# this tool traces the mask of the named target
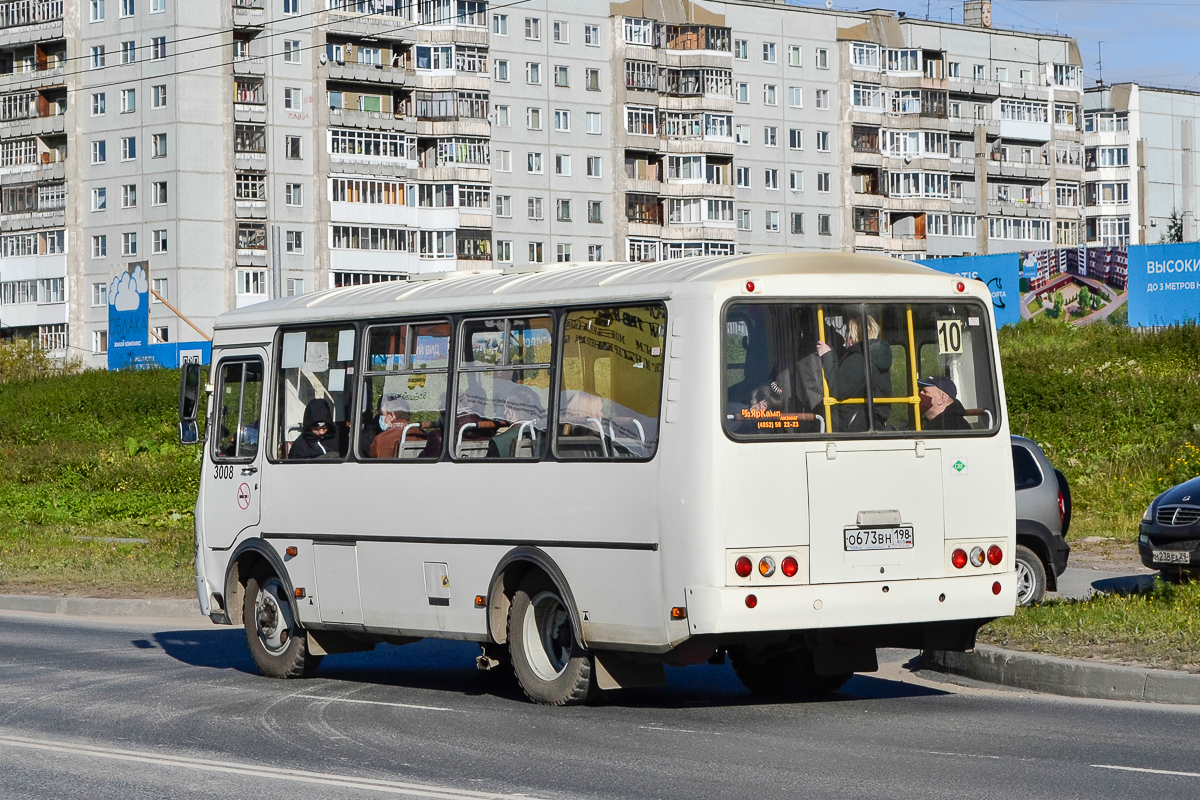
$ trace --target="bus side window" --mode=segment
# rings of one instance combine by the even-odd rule
[[[650,458],[656,452],[662,390],[664,357],[665,309],[659,305],[618,307],[574,311],[567,313],[561,364],[562,375],[556,429],[555,452],[559,459],[620,458]]]
[[[256,359],[249,361],[223,362],[220,368],[218,426],[216,433],[214,459],[251,460],[257,455],[259,438],[259,423],[261,411],[263,372],[262,362]]]
[[[448,380],[450,323],[440,323],[377,326],[369,328],[366,335],[368,349],[365,369],[362,424],[359,432],[358,455],[361,459],[435,460],[441,456]]]
[[[353,396],[356,331],[350,326],[314,328],[282,332],[278,377],[278,420],[276,458],[292,461],[339,460],[345,457],[349,446]]]
[[[553,342],[553,321],[547,317],[472,319],[463,322],[460,332],[460,358],[457,372],[456,409],[450,453],[457,459],[539,459],[545,451],[548,436],[546,411],[549,397]]]

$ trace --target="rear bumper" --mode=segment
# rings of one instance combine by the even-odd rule
[[[993,618],[1012,615],[1015,609],[1016,577],[1012,572],[979,576],[882,582],[770,587],[689,587],[686,592],[688,621],[691,635],[807,630]],[[746,606],[746,597],[753,594],[758,603],[753,609]],[[993,594],[992,587],[996,581],[1002,586],[999,594]]]

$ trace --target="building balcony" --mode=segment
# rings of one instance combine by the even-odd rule
[[[12,120],[0,122],[0,137],[7,138],[37,136],[44,136],[65,133],[65,114],[48,114],[44,116],[34,116],[29,118]]]
[[[265,24],[264,0],[233,0],[233,27],[238,28],[263,28]]]
[[[475,183],[491,183],[491,168],[486,166],[457,165],[448,165],[425,167],[417,167],[417,179],[424,181]]]
[[[61,66],[56,66],[51,68],[22,71],[15,71],[8,73],[0,74],[0,92],[6,93],[24,91],[29,91],[64,85],[66,72],[65,67]]]
[[[0,3],[0,47],[9,47],[63,37],[64,0],[6,0]]]
[[[958,77],[952,77],[947,80],[947,86],[950,91],[961,94],[970,94],[979,96],[996,97],[1000,95],[1000,83],[991,81],[977,81],[970,78]]]
[[[60,227],[65,225],[65,208],[57,208],[0,215],[0,225],[4,231],[29,230],[50,227]]]
[[[434,72],[416,71],[411,72],[405,71],[404,82],[415,89],[437,91],[459,90],[464,91],[488,91],[492,89],[489,75],[464,71],[447,70]]]
[[[416,118],[398,115],[388,112],[360,111],[356,109],[340,108],[330,108],[330,125],[334,126],[375,130],[400,131],[414,133],[417,126]]]
[[[1043,202],[1017,200],[1011,201],[991,198],[987,202],[989,214],[997,214],[1005,216],[1014,217],[1048,218],[1051,211],[1051,204]]]
[[[988,119],[981,120],[967,117],[948,117],[948,132],[973,135],[977,127],[983,126],[987,135],[993,137],[1000,134],[1000,124],[998,120]]]
[[[233,61],[233,70],[235,75],[246,75],[261,76],[265,74],[265,59],[260,57],[255,58],[238,58]]]
[[[265,103],[234,103],[234,121],[239,122],[265,123],[267,115],[267,107]]]
[[[1111,131],[1107,132],[1089,132],[1084,135],[1087,146],[1113,146],[1117,145],[1124,146],[1130,144],[1130,135],[1128,131]]]
[[[255,219],[264,219],[268,216],[266,200],[240,200],[235,200],[235,215],[238,218]]]
[[[327,67],[328,80],[344,81],[402,86],[408,83],[412,73],[401,67],[395,67],[387,65],[379,65],[361,64],[353,62],[330,62]]]
[[[415,122],[415,131],[420,136],[446,137],[455,136],[464,136],[486,138],[491,137],[491,127],[489,122],[477,118],[459,117],[436,120],[425,120],[418,117],[404,117],[411,122]]]

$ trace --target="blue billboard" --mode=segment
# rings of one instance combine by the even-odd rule
[[[1131,326],[1155,326],[1200,320],[1200,243],[1137,245],[1128,247],[1128,321]]]
[[[133,368],[142,369],[154,367],[175,368],[186,362],[207,363],[211,360],[211,342],[151,343],[149,329],[150,288],[145,262],[136,262],[113,278],[108,289],[109,312],[108,329],[108,366],[110,370]]]
[[[918,262],[937,270],[962,277],[980,280],[986,284],[991,293],[997,327],[1019,322],[1021,318],[1019,287],[1020,269],[1020,256],[1017,252],[992,255],[955,257]]]

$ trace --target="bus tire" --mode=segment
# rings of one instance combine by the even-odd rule
[[[818,675],[815,671],[811,654],[807,649],[802,648],[784,652],[752,653],[739,649],[730,649],[729,653],[733,669],[745,687],[753,693],[775,698],[797,698],[820,693],[837,691],[852,677],[854,673],[839,673],[831,675]]]
[[[308,636],[294,618],[283,581],[266,566],[262,566],[252,574],[245,587],[243,606],[243,622],[251,655],[257,667],[264,676],[276,678],[296,678],[313,676],[322,658],[308,652]]]
[[[540,572],[531,572],[520,583],[512,599],[508,622],[508,641],[514,674],[527,697],[535,703],[559,706],[584,703],[592,699],[597,692],[592,655],[583,649],[573,628],[567,606],[554,584]]]
[[[1046,570],[1040,558],[1031,550],[1023,545],[1018,545],[1016,550],[1015,569],[1017,576],[1017,605],[1022,606],[1027,606],[1042,602],[1045,593],[1047,584]]]

